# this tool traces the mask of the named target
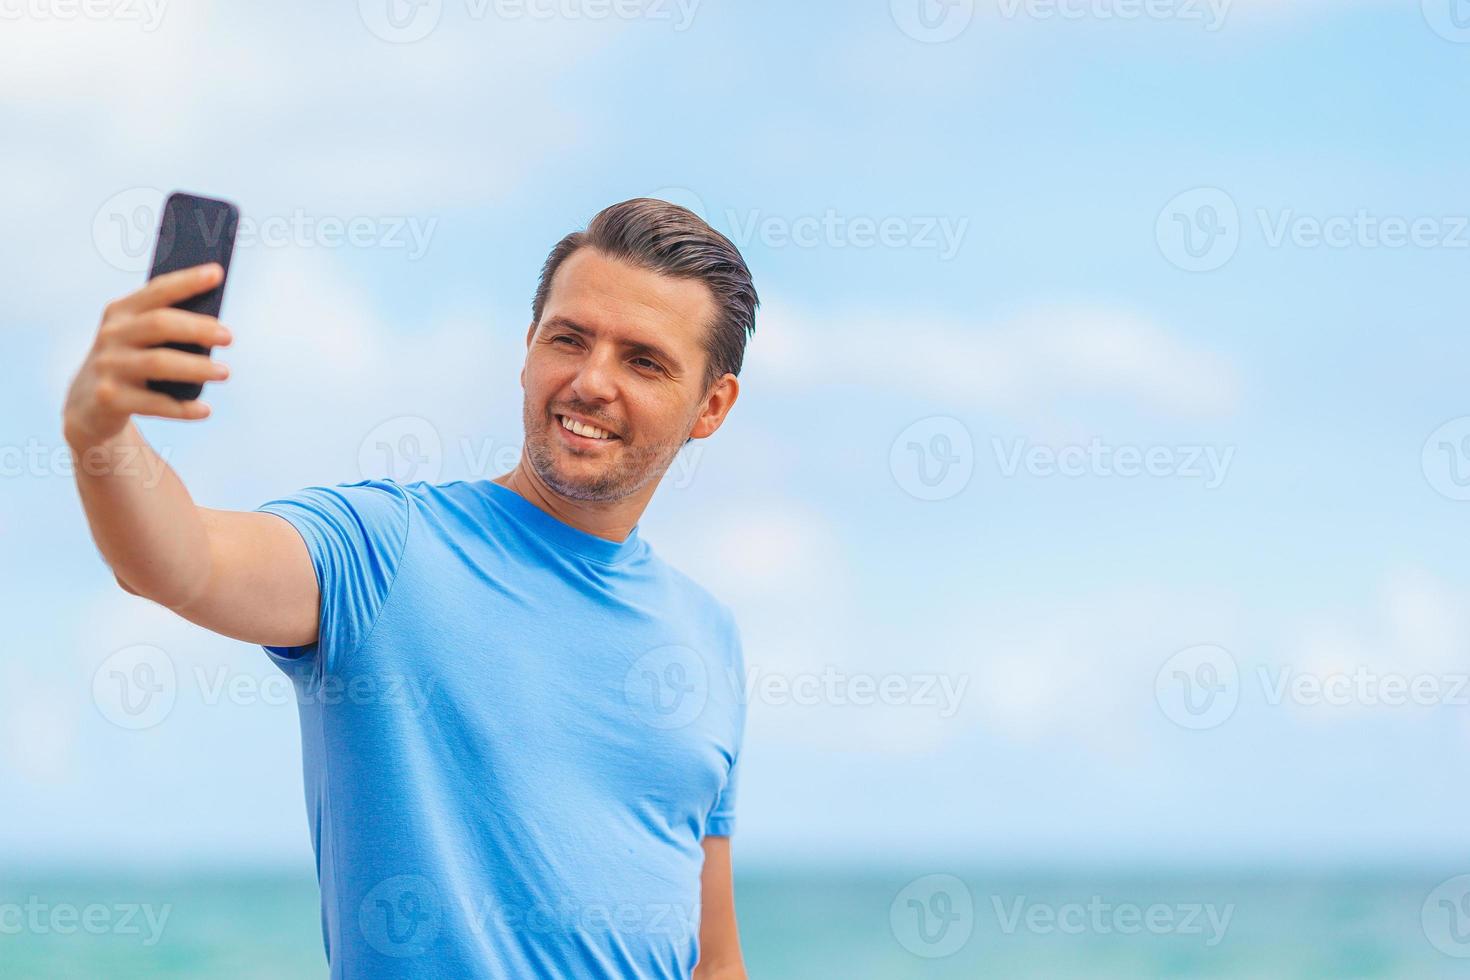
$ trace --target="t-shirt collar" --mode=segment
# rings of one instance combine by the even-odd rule
[[[618,563],[632,556],[640,547],[639,524],[635,524],[624,541],[618,542],[589,533],[566,523],[545,511],[515,491],[489,480],[480,481],[489,496],[514,518],[557,546],[592,560],[609,564]]]

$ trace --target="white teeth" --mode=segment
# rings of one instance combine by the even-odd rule
[[[565,416],[559,416],[560,421],[563,427],[575,433],[586,437],[598,439],[608,439],[612,437],[610,433],[600,429],[569,418]]]

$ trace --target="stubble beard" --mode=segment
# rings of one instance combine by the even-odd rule
[[[639,491],[651,481],[659,479],[668,468],[682,443],[643,445],[620,444],[611,454],[611,462],[600,471],[587,478],[573,478],[557,470],[558,459],[565,451],[555,444],[559,436],[549,428],[561,424],[554,415],[546,416],[526,403],[523,409],[523,423],[527,438],[525,455],[537,477],[549,488],[565,498],[594,502],[614,502]]]

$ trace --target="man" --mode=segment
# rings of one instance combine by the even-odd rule
[[[228,369],[211,357],[153,346],[167,339],[223,347],[231,335],[218,321],[168,306],[219,283],[218,265],[164,275],[107,307],[96,340],[69,391],[63,422],[91,532],[121,586],[217,633],[263,646],[298,689],[308,813],[318,865],[325,946],[333,977],[744,977],[734,911],[729,844],[744,720],[740,639],[729,609],[662,561],[638,534],[638,521],[677,450],[718,430],[739,395],[738,375],[758,301],[747,266],[732,243],[682,207],[640,198],[613,206],[557,245],[543,267],[522,367],[524,446],[517,466],[497,479],[401,485],[388,479],[308,488],[245,513],[197,507],[172,469],[152,488],[136,474],[156,469],[98,465],[149,450],[131,415],[200,420],[210,409],[148,390],[145,379],[224,380]]]

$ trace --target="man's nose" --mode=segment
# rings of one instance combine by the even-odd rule
[[[572,383],[573,392],[580,400],[610,402],[616,394],[615,373],[616,366],[611,361],[614,352],[601,352],[593,351],[583,363]]]

